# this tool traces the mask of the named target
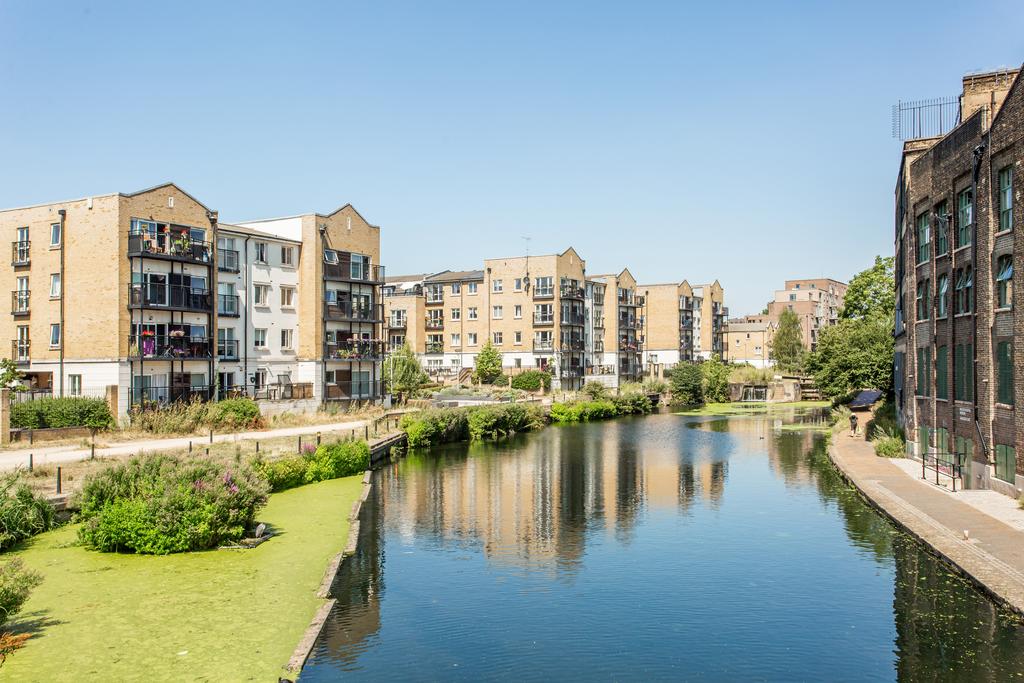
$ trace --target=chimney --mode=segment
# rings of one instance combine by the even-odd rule
[[[982,127],[987,128],[1004,100],[1014,79],[1018,73],[1019,69],[1007,69],[971,74],[963,76],[963,91],[960,99],[961,113],[961,121],[964,121],[980,109],[985,110]]]

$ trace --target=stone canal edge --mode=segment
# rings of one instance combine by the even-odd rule
[[[875,455],[871,445],[860,439],[849,439],[849,431],[835,433],[828,447],[829,458],[844,480],[856,489],[871,507],[877,510],[1001,606],[1020,617],[1024,617],[1024,569],[1016,557],[1003,559],[983,548],[980,539],[1000,537],[1005,542],[1012,543],[1024,538],[1024,534],[954,499],[949,499],[946,493],[930,489],[931,485],[915,480],[886,459]],[[960,529],[953,529],[921,508],[937,504],[943,505],[962,522]],[[969,539],[964,537],[963,529],[971,529]]]

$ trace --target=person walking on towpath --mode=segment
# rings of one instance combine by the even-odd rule
[[[849,420],[850,424],[851,438],[854,438],[858,436],[858,418],[856,414],[851,413]]]

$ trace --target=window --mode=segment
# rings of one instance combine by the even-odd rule
[[[926,212],[921,214],[917,218],[917,263],[919,264],[929,261],[931,254],[929,214]]]
[[[522,289],[522,278],[515,278],[514,281],[514,291],[518,292],[523,290]]]
[[[82,396],[82,374],[68,374],[69,386],[68,391],[70,396]]]
[[[281,246],[281,264],[284,266],[294,266],[294,247],[288,246]]]
[[[456,333],[451,333],[451,347],[457,347],[461,346],[461,338],[460,334]]]
[[[935,444],[937,453],[942,454],[949,454],[949,434],[947,429],[943,428],[938,428],[934,430],[935,432]]]
[[[254,242],[254,258],[255,262],[264,264],[268,263],[267,254],[267,243],[261,242]]]
[[[790,294],[789,296],[789,300],[792,301],[796,301],[796,294]]]
[[[467,310],[467,314],[468,320],[478,320],[478,311],[477,307],[469,307]]]
[[[492,292],[497,293],[501,293],[503,290],[503,283],[501,279],[496,279],[492,281]]]
[[[280,288],[281,302],[281,306],[287,308],[293,308],[295,304],[295,295],[296,291],[294,287],[289,287],[283,286]]]
[[[503,333],[500,331],[494,331],[493,334],[493,343],[496,345],[501,345],[503,342]]]
[[[58,272],[50,275],[50,293],[49,295],[51,299],[56,299],[61,297],[61,276]]]
[[[459,321],[461,318],[461,308],[451,308],[450,310],[451,316],[451,320],[455,321]]]
[[[293,348],[293,330],[289,328],[281,330],[281,348],[284,350],[289,350]]]
[[[265,307],[269,306],[270,285],[262,284],[256,284],[254,287],[254,305],[257,306]]]
[[[999,187],[998,203],[999,207],[999,232],[1011,230],[1013,226],[1012,214],[1013,202],[1013,170],[1011,166],[1007,166],[999,171],[998,183]]]
[[[954,399],[960,401],[973,401],[973,375],[974,369],[973,348],[972,344],[955,345],[954,352]]]
[[[522,306],[520,305],[515,305],[514,308],[514,318],[517,319],[521,319],[522,317]]]
[[[535,304],[534,323],[537,324],[548,324],[553,323],[554,318],[553,313],[553,306],[550,304]]]
[[[1006,482],[1014,483],[1016,468],[1015,446],[997,444],[995,447],[995,477]]]
[[[996,269],[996,278],[997,308],[1008,308],[1012,307],[1013,270],[1013,259],[1012,255],[1004,255],[997,258]]]
[[[474,282],[470,282],[469,284],[468,282],[468,293],[471,294],[476,294],[478,290],[478,283]]]
[[[514,334],[514,344],[519,345],[523,344],[522,343],[522,332],[520,331],[515,331]]]
[[[497,320],[502,319],[503,315],[503,306],[497,305],[492,307],[492,318]]]
[[[263,328],[256,328],[254,331],[254,348],[259,349],[267,349],[267,329]]]
[[[50,341],[49,343],[50,347],[57,348],[61,346],[61,326],[58,322],[50,325]]]
[[[339,263],[339,258],[337,252],[334,250],[328,249],[324,249],[324,261],[329,264],[335,265]]]
[[[351,254],[350,259],[350,277],[355,280],[362,280],[367,277],[369,268],[369,257],[358,254]]]
[[[937,348],[936,353],[936,370],[935,393],[937,399],[948,400],[948,347],[944,345]]]
[[[928,298],[929,294],[930,280],[925,279],[918,282],[917,287],[917,320],[928,320],[930,311]]]
[[[963,247],[971,244],[971,230],[973,222],[973,191],[970,187],[957,194],[958,217],[957,247]]]
[[[918,444],[922,455],[928,453],[930,444],[930,439],[929,428],[923,424],[918,427]]]
[[[969,265],[966,269],[957,269],[956,274],[954,308],[955,314],[961,314],[970,313],[973,307],[973,272]]]
[[[929,396],[931,364],[931,347],[920,347],[917,353],[917,383],[916,394],[919,396]]]
[[[467,342],[469,346],[476,346],[478,337],[477,333],[467,333]]]
[[[947,317],[948,311],[948,298],[949,278],[948,274],[941,274],[938,279],[938,289],[936,295],[937,318],[943,318]]]
[[[1013,341],[999,341],[996,346],[997,402],[1006,405],[1014,406],[1013,350]]]
[[[61,223],[52,223],[50,229],[50,246],[56,247],[61,245]]]
[[[535,278],[535,285],[534,296],[553,296],[553,277],[549,276],[544,277],[539,277]]]
[[[937,222],[935,238],[936,248],[936,256],[944,255],[948,253],[948,232],[949,222],[947,201],[942,201],[936,208]]]
[[[451,292],[453,295],[462,293],[461,292],[461,283],[452,283],[451,288]]]

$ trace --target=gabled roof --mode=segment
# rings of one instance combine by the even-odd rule
[[[266,231],[247,226],[242,226],[225,223],[218,223],[218,229],[245,235],[249,234],[270,239],[298,244],[301,244],[301,240],[297,240]]]
[[[380,229],[380,226],[373,224],[366,220],[358,210],[351,203],[347,203],[327,214],[320,214],[328,217],[333,216],[347,208],[349,208],[365,222],[369,226],[376,229]]]
[[[172,182],[167,182],[156,186],[130,193],[119,193],[123,196],[128,197],[133,197],[152,192],[163,188],[172,187],[194,201],[208,211],[212,211],[209,207],[179,186]]]
[[[455,271],[445,270],[425,278],[425,281],[434,282],[449,282],[475,280],[484,280],[484,270],[471,270]]]

